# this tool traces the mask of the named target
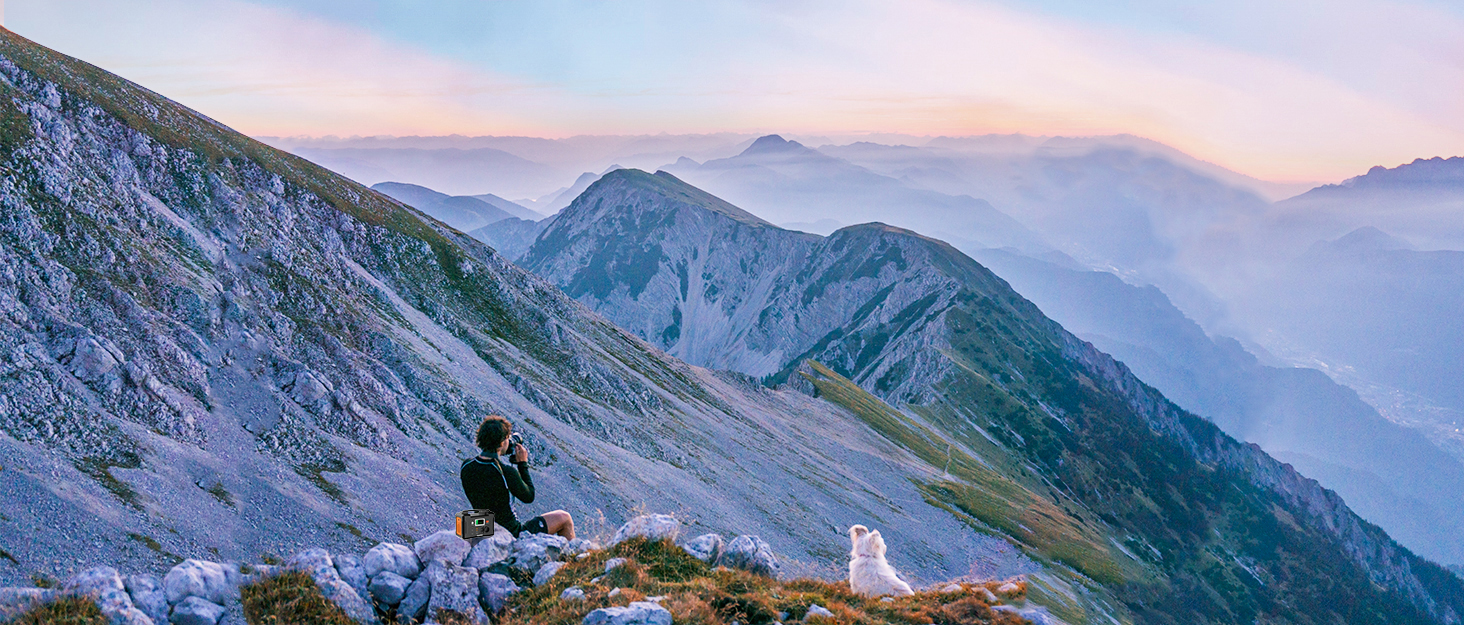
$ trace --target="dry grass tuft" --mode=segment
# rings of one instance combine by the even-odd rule
[[[108,621],[95,602],[88,598],[65,597],[40,605],[21,615],[15,620],[9,622],[9,625],[107,625]]]
[[[806,622],[822,625],[923,625],[934,622],[988,625],[1014,625],[1025,621],[1011,614],[993,611],[983,597],[1002,583],[962,584],[960,592],[923,592],[887,601],[855,595],[846,582],[827,582],[809,579],[777,581],[738,570],[712,568],[670,542],[633,539],[606,550],[591,553],[586,559],[569,562],[549,583],[513,596],[500,625],[576,625],[593,609],[624,605],[649,597],[658,597],[678,625],[711,625],[802,621],[810,605],[817,604],[833,612],[833,617],[814,617]],[[573,585],[586,592],[583,601],[560,601],[559,594]],[[627,563],[607,573],[603,565],[614,556],[627,558]],[[1026,585],[1019,584],[1022,590],[1007,597],[1022,597]]]
[[[356,625],[353,620],[321,594],[318,587],[308,574],[300,572],[289,572],[268,578],[242,588],[241,593],[245,619],[252,625]]]

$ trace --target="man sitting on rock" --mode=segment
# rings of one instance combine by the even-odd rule
[[[496,523],[508,530],[517,538],[522,532],[558,535],[572,541],[575,537],[573,519],[569,513],[561,509],[539,515],[520,525],[512,509],[510,495],[525,503],[533,503],[535,496],[535,490],[529,473],[527,448],[520,444],[511,444],[512,424],[502,416],[490,415],[484,419],[477,432],[476,441],[483,453],[462,463],[460,475],[465,494],[473,508],[492,510]],[[510,454],[515,469],[506,469],[497,456]]]

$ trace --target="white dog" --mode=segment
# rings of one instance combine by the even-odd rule
[[[895,570],[885,559],[886,546],[879,532],[869,530],[863,525],[855,525],[848,530],[852,543],[849,580],[851,588],[854,593],[867,597],[890,595],[904,596],[913,594],[911,587],[905,582],[899,579]]]

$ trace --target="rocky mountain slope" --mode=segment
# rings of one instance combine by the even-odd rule
[[[1464,464],[1416,431],[1388,421],[1354,392],[1315,369],[1265,365],[1234,340],[1212,338],[1174,307],[1156,287],[1135,287],[1108,273],[1074,269],[993,249],[974,255],[1065,328],[1119,360],[1182,407],[1211,420],[1234,437],[1261,445],[1267,452],[1341,494],[1351,508],[1415,552],[1445,564],[1464,560],[1457,536],[1464,531]]]
[[[386,182],[373,185],[372,190],[385,194],[461,231],[468,232],[502,220],[534,218],[535,214],[529,210],[512,204],[490,194],[485,197],[497,200],[499,204],[478,196],[450,196],[422,186],[395,182]]]
[[[876,223],[845,228],[827,237],[783,230],[667,174],[623,170],[605,176],[552,221],[520,261],[582,302],[667,351],[691,362],[800,386],[856,412],[877,429],[951,477],[924,484],[926,498],[965,516],[974,528],[1006,534],[1097,582],[1141,622],[1250,622],[1256,619],[1296,622],[1458,619],[1461,580],[1400,547],[1347,509],[1341,499],[1251,446],[1241,445],[1210,423],[1182,411],[1106,355],[1066,332],[984,267],[940,241]],[[879,404],[874,395],[904,409]]]
[[[529,437],[540,496],[524,516],[560,507],[574,511],[586,533],[650,504],[702,529],[761,533],[786,558],[784,570],[835,577],[843,566],[849,524],[877,525],[893,540],[896,564],[934,578],[1007,576],[1047,567],[1000,537],[971,533],[957,515],[924,501],[919,486],[940,473],[845,409],[794,391],[769,391],[740,376],[690,367],[632,336],[465,234],[302,159],[262,145],[134,84],[0,30],[0,386],[0,582],[64,577],[99,561],[132,571],[162,571],[183,558],[251,560],[316,544],[337,552],[447,526],[465,506],[456,472],[483,414],[504,413]]]

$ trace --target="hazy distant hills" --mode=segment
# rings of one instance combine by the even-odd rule
[[[736,157],[706,161],[698,165],[687,161],[663,167],[690,182],[774,222],[816,222],[827,218],[844,223],[881,222],[915,230],[973,247],[1011,247],[1037,253],[1050,249],[1040,237],[984,200],[914,188],[900,181],[775,135],[761,137]]]

